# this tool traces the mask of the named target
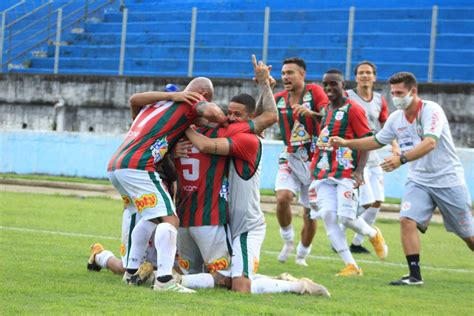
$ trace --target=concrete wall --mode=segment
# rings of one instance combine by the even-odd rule
[[[8,173],[12,172],[22,174],[38,173],[43,174],[103,178],[107,178],[106,167],[109,159],[121,143],[123,136],[111,135],[101,135],[88,133],[21,131],[0,131],[0,173]],[[262,160],[261,188],[273,189],[277,171],[278,157],[283,147],[282,141],[264,141]],[[407,166],[404,166],[394,172],[386,173],[385,181],[386,197],[401,198],[403,191],[403,184],[406,178]],[[459,148],[458,153],[464,167],[466,180],[472,197],[474,197],[474,149]]]
[[[128,106],[128,99],[133,93],[154,90],[162,90],[167,83],[172,82],[184,87],[189,80],[184,78],[129,77],[103,76],[0,74],[0,130],[10,130],[19,129],[48,131],[52,130],[120,134],[126,132],[130,124],[130,116]],[[474,123],[474,84],[420,84],[419,89],[421,97],[441,103],[448,117],[456,145],[460,147],[474,147],[474,131],[471,127]],[[215,87],[215,103],[226,103],[234,95],[244,92],[257,96],[259,92],[251,80],[231,79],[213,79]],[[385,83],[381,83],[376,87],[389,98],[389,86]],[[354,86],[354,82],[347,82],[348,87]],[[273,129],[276,135],[278,129]],[[271,133],[267,137],[273,138]]]

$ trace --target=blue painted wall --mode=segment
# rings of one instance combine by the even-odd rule
[[[0,131],[0,173],[10,173],[27,174],[34,173],[97,178],[107,178],[106,167],[109,159],[121,143],[123,136],[111,135],[98,135],[82,133],[65,133],[22,131]],[[282,143],[278,141],[265,141],[262,159],[262,165],[261,188],[273,189],[277,169],[278,157],[283,147]],[[386,196],[397,198],[402,196],[408,166],[404,166],[394,172],[385,174]],[[474,197],[474,149],[468,148],[460,148],[457,152],[464,166],[465,176],[472,197]]]

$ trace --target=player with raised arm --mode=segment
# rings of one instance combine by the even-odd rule
[[[417,83],[414,75],[407,72],[401,72],[392,76],[389,80],[393,102],[398,110],[392,113],[384,126],[375,136],[354,140],[341,137],[331,137],[330,144],[337,146],[342,146],[360,150],[371,150],[379,148],[397,138],[402,155],[394,155],[385,159],[381,166],[384,171],[390,172],[411,161],[400,210],[401,239],[409,270],[409,274],[396,281],[390,282],[390,285],[422,285],[423,281],[420,269],[420,243],[417,228],[423,233],[427,230],[431,218],[436,207],[440,209],[447,231],[453,232],[461,238],[473,252],[474,250],[474,224],[472,218],[471,199],[465,183],[463,169],[455,150],[448,122],[444,112],[439,104],[431,101],[421,99],[418,95]]]
[[[363,183],[363,171],[367,156],[366,152],[353,151],[345,147],[330,146],[329,141],[329,136],[343,135],[347,138],[358,138],[371,134],[363,108],[350,99],[346,98],[344,94],[344,82],[342,73],[336,69],[331,69],[324,74],[322,83],[325,92],[331,103],[326,107],[321,123],[321,130],[312,163],[312,167],[314,179],[310,187],[310,200],[312,208],[317,209],[325,225],[328,237],[332,245],[347,266],[336,275],[341,276],[361,276],[362,272],[349,250],[344,232],[338,224],[338,221],[345,226],[365,236],[369,236],[379,258],[384,259],[387,254],[387,249],[380,230],[367,224],[361,217],[357,217],[357,198],[352,189]]]
[[[311,175],[309,167],[313,152],[312,142],[318,135],[319,113],[328,102],[327,97],[319,85],[305,83],[306,65],[303,59],[295,57],[284,59],[281,76],[285,90],[274,95],[278,112],[278,123],[285,147],[279,158],[279,168],[276,180],[275,187],[277,202],[277,216],[280,227],[280,234],[285,243],[278,257],[278,261],[285,262],[294,249],[294,230],[292,224],[292,217],[290,204],[299,191],[299,202],[304,206],[304,222],[301,234],[301,240],[297,247],[296,256],[296,264],[307,266],[305,258],[311,252],[311,244],[317,228],[317,222],[309,218],[310,207],[308,200],[308,189],[311,182]]]
[[[169,150],[182,135],[184,131],[196,118],[201,117],[220,123],[226,121],[226,117],[216,105],[208,102],[204,98],[212,99],[213,91],[212,83],[209,79],[201,77],[192,80],[184,91],[193,91],[200,94],[198,101],[193,101],[191,106],[185,102],[177,103],[171,100],[155,103],[154,92],[144,93],[133,95],[130,100],[134,121],[124,141],[110,160],[108,166],[109,178],[114,186],[124,198],[130,201],[131,214],[140,213],[141,219],[133,229],[130,248],[127,254],[128,259],[124,279],[128,282],[136,272],[143,261],[146,248],[151,235],[155,230],[155,246],[158,254],[157,267],[157,277],[154,284],[154,290],[167,290],[188,293],[193,291],[175,283],[172,277],[172,269],[175,257],[176,249],[177,228],[179,220],[175,213],[174,204],[155,169]]]

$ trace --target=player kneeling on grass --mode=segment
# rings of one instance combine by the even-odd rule
[[[420,99],[418,95],[416,79],[413,74],[406,72],[401,72],[394,75],[389,79],[393,103],[399,109],[390,115],[384,126],[375,136],[359,139],[345,139],[338,137],[330,137],[330,144],[360,150],[371,150],[379,148],[397,138],[402,154],[386,158],[381,165],[382,169],[387,172],[393,171],[407,162],[411,162],[400,211],[401,239],[410,273],[398,280],[389,283],[391,285],[423,285],[419,264],[420,244],[417,228],[423,233],[427,230],[431,218],[436,207],[440,209],[447,231],[453,232],[463,239],[470,249],[474,251],[474,226],[472,218],[471,201],[469,193],[465,183],[463,169],[455,150],[448,122],[444,112],[439,104],[434,102]]]

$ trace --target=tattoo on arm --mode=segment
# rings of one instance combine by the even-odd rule
[[[214,154],[218,154],[217,153],[218,146],[216,141],[214,141]]]
[[[258,100],[256,104],[255,116],[258,116],[262,114],[263,112],[263,95],[260,95]]]
[[[195,105],[195,109],[198,114],[198,115],[202,117],[204,114],[207,103],[206,101],[201,101]]]

